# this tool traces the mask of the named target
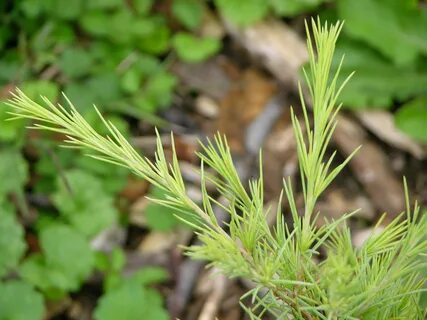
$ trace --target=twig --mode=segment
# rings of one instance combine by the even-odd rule
[[[215,275],[210,278],[212,286],[212,290],[206,301],[200,314],[197,320],[213,320],[216,318],[220,303],[225,293],[227,287],[228,279],[223,275],[218,273],[218,271],[212,270]]]

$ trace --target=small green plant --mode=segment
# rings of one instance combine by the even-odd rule
[[[354,213],[344,214],[338,221],[326,221],[321,228],[315,227],[318,216],[315,207],[317,199],[350,160],[351,156],[338,166],[333,166],[335,153],[330,157],[326,157],[326,151],[335,128],[340,105],[337,105],[338,96],[349,78],[339,83],[340,66],[334,74],[330,74],[335,46],[342,24],[329,26],[312,21],[312,35],[308,30],[309,70],[304,73],[313,107],[313,116],[311,120],[300,86],[301,101],[304,119],[302,126],[293,112],[292,121],[296,138],[305,211],[300,215],[297,209],[290,180],[284,180],[284,192],[293,220],[292,224],[286,224],[279,208],[277,215],[277,223],[272,229],[268,226],[264,209],[262,163],[260,155],[260,177],[250,181],[247,189],[242,183],[233,164],[231,154],[225,138],[218,134],[198,155],[201,160],[202,204],[198,205],[187,196],[176,154],[168,162],[159,138],[154,162],[140,155],[113,124],[100,116],[109,131],[109,136],[102,136],[94,130],[67,98],[69,109],[43,98],[45,106],[40,105],[19,91],[8,104],[15,109],[14,117],[36,120],[35,128],[65,134],[68,146],[95,150],[91,157],[125,167],[163,191],[164,197],[152,201],[181,212],[176,216],[196,229],[202,244],[187,248],[187,252],[192,258],[206,260],[231,277],[242,277],[252,280],[256,286],[243,297],[251,297],[252,306],[244,307],[252,319],[260,319],[267,311],[281,319],[424,319],[424,312],[418,304],[425,280],[421,272],[425,265],[420,259],[427,251],[426,229],[427,217],[420,215],[418,204],[411,211],[408,199],[406,217],[404,213],[381,231],[372,234],[359,249],[352,245],[350,230],[344,222]],[[221,205],[231,218],[226,231],[214,215],[212,205]],[[215,184],[219,193],[229,201],[226,205],[220,204],[208,194],[205,186],[207,181]],[[204,169],[205,165],[211,167],[220,178],[209,176]]]
[[[44,311],[44,308],[42,295],[32,288],[28,283],[17,280],[12,280],[4,283],[0,282],[0,319],[16,319],[25,320],[42,319]]]
[[[163,306],[163,300],[161,294],[148,286],[167,280],[168,275],[164,269],[155,267],[147,267],[136,272],[131,277],[125,278],[120,275],[125,261],[121,255],[119,249],[112,252],[109,262],[102,262],[98,264],[100,269],[107,274],[106,280],[104,283],[105,294],[101,297],[94,314],[95,320],[114,320],[119,319],[138,320],[142,319],[165,320],[169,319],[167,312]]]

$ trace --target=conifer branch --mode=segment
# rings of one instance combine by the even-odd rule
[[[112,123],[106,120],[98,113],[109,132],[107,136],[99,135],[77,111],[67,98],[67,106],[54,105],[45,97],[43,105],[33,102],[20,89],[8,103],[14,110],[14,118],[35,120],[32,128],[65,134],[67,146],[94,151],[89,156],[124,167],[166,192],[166,198],[152,200],[183,213],[177,217],[194,227],[203,245],[188,247],[187,254],[196,259],[205,259],[231,277],[246,277],[257,285],[243,297],[252,297],[252,308],[244,307],[253,319],[259,319],[267,311],[283,319],[422,319],[425,315],[417,304],[426,279],[420,272],[427,264],[420,259],[427,251],[427,217],[420,215],[418,205],[411,211],[408,200],[406,218],[402,220],[396,219],[380,233],[372,234],[359,250],[352,245],[350,231],[344,221],[354,213],[344,214],[339,220],[327,222],[320,229],[315,226],[318,215],[314,210],[317,199],[350,160],[354,153],[341,164],[332,169],[335,152],[327,159],[326,151],[336,126],[336,117],[342,105],[337,104],[339,94],[351,75],[342,83],[338,83],[339,68],[331,77],[330,71],[336,42],[343,24],[322,25],[319,20],[311,22],[312,34],[307,23],[309,68],[304,74],[313,107],[311,120],[300,86],[300,92],[304,126],[292,110],[292,120],[296,141],[305,206],[303,216],[298,212],[290,180],[284,180],[283,194],[288,202],[294,225],[285,224],[281,210],[277,210],[277,222],[274,228],[270,229],[265,218],[263,195],[262,162],[260,177],[250,181],[247,190],[239,178],[225,137],[217,134],[198,155],[201,161],[202,203],[197,204],[187,196],[175,149],[170,163],[166,158],[160,139],[157,139],[157,149],[153,161],[139,154]],[[208,194],[206,185],[208,181],[215,185],[219,193],[229,201],[227,205],[221,205],[231,217],[227,230],[222,228],[211,207],[219,203]],[[205,174],[205,165],[216,171],[220,179]],[[326,250],[326,258],[318,263],[320,247]]]

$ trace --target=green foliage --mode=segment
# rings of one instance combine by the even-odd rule
[[[346,21],[346,27],[345,31],[351,36],[364,41],[373,47],[379,50],[383,55],[387,57],[398,65],[411,65],[420,56],[418,55],[427,53],[427,40],[423,31],[427,29],[427,10],[420,10],[415,6],[409,6],[407,2],[403,1],[383,0],[361,0],[357,1],[347,0],[339,0],[337,3],[339,16]],[[380,15],[383,19],[377,19]]]
[[[121,273],[126,261],[126,257],[124,252],[120,248],[116,248],[109,254],[102,252],[97,252],[95,256],[95,264],[97,269],[104,273],[104,290],[107,291],[117,286],[121,283],[122,278]]]
[[[0,282],[0,320],[41,320],[44,316],[44,305],[42,296],[27,283],[20,281],[13,280],[5,282]]]
[[[270,0],[273,11],[279,15],[286,16],[294,16],[300,13],[308,11],[317,7],[326,0]]]
[[[143,287],[139,284],[131,281],[125,281],[121,285],[107,292],[100,300],[94,315],[94,319],[99,320],[112,320],[119,319],[138,320],[142,319],[163,320],[170,319],[166,311],[162,306],[163,302],[159,293],[152,289]]]
[[[176,86],[177,82],[176,77],[168,73],[163,71],[159,71],[150,77],[145,84],[143,89],[144,93],[144,97],[135,101],[136,105],[148,112],[153,112],[156,108],[156,103],[159,102],[161,106],[168,105],[172,100],[172,89]]]
[[[95,319],[101,320],[118,319],[140,319],[144,318],[156,320],[169,319],[167,312],[163,307],[163,302],[159,293],[147,287],[149,285],[158,283],[166,280],[168,276],[164,269],[156,267],[147,267],[138,271],[129,277],[126,278],[121,275],[125,261],[125,257],[123,251],[117,249],[112,251],[109,255],[102,253],[97,254],[96,262],[98,269],[106,275],[104,282],[104,288],[106,292],[99,301],[94,315]]]
[[[402,131],[406,133],[410,136],[421,141],[427,142],[427,132],[426,128],[427,120],[427,97],[420,97],[412,101],[403,105],[396,115],[396,124]]]
[[[8,272],[13,270],[18,264],[26,249],[26,245],[24,239],[24,231],[22,227],[18,222],[12,210],[8,208],[0,200],[0,278],[7,274]],[[2,319],[1,315],[0,319]]]
[[[19,151],[15,149],[9,148],[11,149],[5,148],[0,151],[0,181],[3,181],[5,183],[0,183],[0,202],[8,193],[21,193],[23,187],[27,180],[28,176],[28,167],[26,162]]]
[[[23,128],[25,127],[25,123],[22,123],[10,121],[5,121],[10,117],[8,114],[11,110],[4,102],[0,101],[0,121],[1,125],[0,128],[0,141],[7,142],[15,142],[19,141],[20,134],[23,132]]]
[[[202,244],[187,248],[187,253],[193,258],[206,260],[232,278],[238,276],[250,279],[256,286],[243,297],[252,297],[253,307],[245,309],[253,319],[259,319],[267,310],[278,318],[307,319],[423,319],[424,315],[418,304],[425,280],[421,273],[425,270],[425,265],[419,262],[427,249],[425,234],[427,227],[427,216],[420,216],[418,205],[411,210],[408,199],[406,217],[400,216],[382,231],[372,234],[359,249],[351,244],[351,234],[344,221],[353,213],[343,215],[338,221],[326,221],[322,227],[316,228],[318,216],[314,210],[318,198],[351,158],[354,153],[342,163],[334,167],[335,152],[328,158],[326,151],[336,125],[336,117],[340,107],[337,103],[338,97],[348,79],[339,82],[340,67],[334,73],[330,73],[336,42],[343,24],[329,25],[312,22],[307,42],[309,53],[309,71],[304,73],[313,108],[312,127],[305,101],[300,88],[304,127],[292,111],[292,122],[296,139],[304,204],[303,216],[299,214],[290,180],[285,180],[283,193],[286,197],[293,223],[285,223],[280,207],[277,212],[277,224],[270,229],[265,218],[262,168],[258,179],[249,180],[248,192],[240,180],[225,138],[218,135],[204,147],[199,156],[201,160],[202,205],[188,198],[174,148],[171,163],[167,161],[159,138],[154,162],[139,155],[114,125],[101,117],[109,131],[109,137],[102,136],[92,128],[69,102],[70,109],[61,108],[44,99],[45,107],[38,104],[19,91],[9,103],[16,111],[16,117],[38,120],[36,128],[63,133],[68,137],[67,143],[74,147],[92,149],[94,158],[129,168],[134,173],[163,191],[165,198],[154,199],[154,202],[181,212],[179,218],[196,229]],[[95,318],[102,319],[112,315],[118,310],[132,310],[131,316],[141,316],[147,306],[131,302],[131,296],[147,301],[151,299],[134,283],[111,289],[100,304]],[[221,207],[229,214],[228,232],[221,227],[213,211],[216,201],[207,194],[206,181],[215,185],[219,193],[229,201]],[[207,164],[219,175],[213,178],[203,170]],[[126,297],[126,306],[116,306],[121,297]]]
[[[330,19],[340,19],[345,20],[344,35],[338,44],[338,53],[345,52],[347,57],[342,66],[343,71],[357,70],[357,77],[343,90],[342,99],[345,107],[355,108],[375,108],[390,109],[401,103],[425,95],[427,84],[427,41],[423,32],[427,27],[427,7],[417,5],[417,1],[369,0],[354,1],[348,0],[337,0],[335,6],[331,6],[322,14]],[[420,118],[414,113],[401,110],[407,123],[420,123]],[[426,141],[418,134],[409,133],[408,129],[402,129],[413,137],[421,141]],[[399,127],[403,128],[400,112],[398,110],[396,121]],[[340,61],[334,61],[335,69]]]
[[[94,255],[90,248],[86,239],[80,233],[68,226],[57,224],[53,224],[42,229],[39,235],[42,253],[36,253],[29,256],[20,267],[20,274],[23,279],[32,284],[41,290],[47,295],[52,298],[61,298],[66,292],[77,290],[83,282],[91,273],[94,265]]]
[[[225,18],[230,20],[235,23],[242,26],[251,24],[259,21],[266,16],[269,10],[269,5],[268,1],[262,0],[244,0],[246,1],[238,0],[215,0],[216,5]]]
[[[181,224],[180,220],[175,216],[179,216],[180,212],[156,203],[150,202],[145,209],[144,212],[146,219],[147,225],[150,229],[158,231],[168,231],[172,229]],[[158,188],[154,188],[149,192],[148,197],[151,198],[166,200],[166,195],[162,189]]]
[[[392,107],[395,101],[404,101],[414,96],[424,93],[427,86],[427,68],[420,68],[416,69],[396,66],[383,58],[376,52],[365,45],[349,40],[341,41],[336,51],[340,54],[346,53],[346,58],[341,70],[345,72],[352,70],[357,70],[357,75],[343,91],[342,100],[346,107],[356,108],[371,108],[373,107],[387,109]],[[334,64],[334,68],[337,69],[340,62],[336,58]]]
[[[280,16],[291,17],[317,8],[322,3],[326,0],[214,0],[215,4],[222,15],[228,20],[240,26],[245,26],[253,24],[267,17],[269,13],[273,12]]]
[[[158,267],[146,267],[138,271],[131,277],[132,281],[144,286],[147,286],[163,282],[169,278],[169,276],[167,272],[162,268]]]
[[[191,29],[195,29],[201,24],[204,12],[204,8],[203,3],[197,0],[175,0],[172,5],[172,11],[174,15],[186,28]]]
[[[183,33],[176,34],[173,40],[173,45],[179,57],[183,60],[189,62],[198,62],[202,61],[216,53],[220,48],[220,43],[218,39],[214,38],[198,38],[188,33]]]
[[[86,236],[93,236],[112,225],[117,219],[117,212],[113,204],[113,197],[106,192],[99,180],[95,177],[83,171],[75,170],[64,173],[66,183],[60,175],[57,181],[57,192],[53,195],[52,199],[56,207],[64,218],[69,223],[77,230]]]
[[[74,78],[86,75],[90,73],[93,60],[88,52],[81,48],[67,48],[62,54],[59,60],[59,66],[64,74],[65,75],[71,78]]]
[[[27,93],[29,97],[36,100],[41,102],[40,97],[41,96],[45,96],[52,101],[57,101],[57,100],[59,93],[59,89],[57,84],[44,80],[33,80],[35,81],[30,81],[26,82],[23,86],[23,90]]]
[[[173,49],[174,35],[185,28],[196,32],[202,21],[205,9],[202,2],[194,0],[176,0],[171,3],[171,12],[181,25],[171,30],[168,20],[170,16],[153,8],[154,0],[135,0],[130,4],[124,0],[90,1],[77,0],[65,1],[42,1],[24,0],[0,14],[0,19],[7,21],[0,32],[6,36],[0,48],[2,54],[0,84],[18,83],[31,98],[38,99],[40,94],[46,96],[53,101],[57,101],[59,91],[64,91],[75,103],[78,108],[84,108],[96,104],[120,114],[131,108],[140,108],[149,113],[157,112],[158,108],[170,105],[172,95],[177,80],[167,71],[168,65],[162,65],[165,56]],[[220,45],[219,40],[194,38],[192,43],[201,44],[203,48],[198,50],[195,46],[196,53],[192,56],[188,49],[177,55],[200,61],[215,53]],[[18,26],[20,30],[20,39],[25,39],[25,45],[19,41],[9,41]],[[155,61],[157,70],[147,71],[144,65],[149,61]]]

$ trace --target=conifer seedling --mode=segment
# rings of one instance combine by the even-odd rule
[[[300,85],[301,106],[303,113],[303,126],[292,111],[292,122],[296,139],[304,206],[304,212],[298,212],[291,182],[285,178],[283,192],[292,216],[292,224],[285,223],[281,209],[277,213],[277,221],[273,229],[267,224],[263,198],[262,160],[259,178],[250,180],[246,189],[234,166],[226,138],[218,134],[203,147],[199,154],[200,164],[202,200],[201,206],[188,197],[175,151],[170,162],[166,158],[159,138],[157,142],[157,150],[153,161],[140,155],[116,128],[99,114],[109,132],[109,136],[102,136],[95,131],[67,99],[68,106],[55,105],[45,98],[43,105],[36,103],[19,90],[9,102],[14,109],[13,117],[30,119],[36,122],[32,128],[62,133],[67,137],[66,145],[93,151],[92,157],[128,168],[135,174],[164,191],[165,198],[151,200],[182,213],[178,217],[194,227],[203,245],[187,247],[187,253],[192,259],[204,259],[230,277],[241,277],[251,280],[256,286],[242,297],[251,299],[250,306],[241,305],[252,319],[262,319],[267,312],[279,319],[361,319],[365,320],[398,319],[424,319],[425,313],[418,304],[426,280],[421,272],[426,266],[425,258],[427,247],[427,218],[421,215],[417,204],[411,209],[407,198],[407,210],[381,231],[373,233],[359,248],[355,248],[346,221],[353,213],[345,213],[337,221],[326,221],[322,227],[317,227],[318,214],[315,210],[316,201],[348,162],[354,153],[341,164],[334,167],[334,155],[327,157],[326,152],[335,129],[339,110],[338,97],[346,82],[338,83],[340,68],[332,75],[330,71],[336,42],[343,24],[330,25],[312,20],[310,26],[306,25],[310,68],[304,73],[313,112],[308,110]],[[230,215],[230,222],[224,228],[214,215],[213,205],[220,205]],[[220,194],[229,201],[226,205],[220,204],[207,193],[206,182],[214,184]],[[205,173],[206,165],[216,171],[217,178]]]

